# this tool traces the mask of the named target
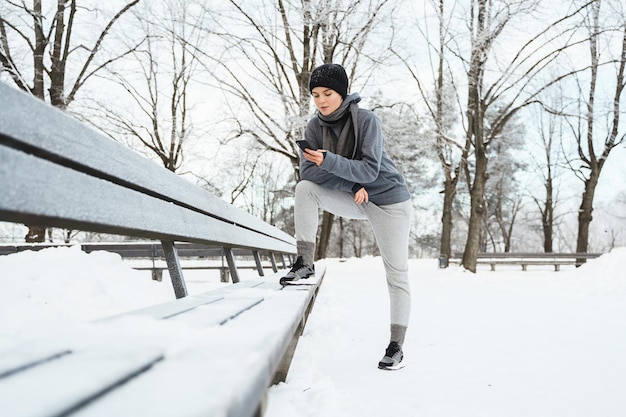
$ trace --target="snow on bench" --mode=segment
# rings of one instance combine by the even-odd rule
[[[237,207],[233,206],[105,136],[83,125],[66,114],[29,95],[11,88],[0,82],[0,187],[4,196],[0,201],[0,221],[131,236],[161,241],[176,296],[183,297],[187,294],[175,242],[185,242],[223,247],[233,283],[239,280],[232,248],[252,249],[258,259],[258,251],[292,255],[295,251],[295,241],[293,237]]]
[[[33,97],[0,83],[0,221],[131,236],[160,241],[174,289],[175,301],[131,313],[26,339],[0,340],[0,416],[173,416],[192,415],[248,417],[262,415],[263,399],[269,386],[285,377],[296,344],[317,293],[324,271],[319,269],[317,278],[306,280],[306,285],[280,287],[277,275],[242,281],[238,278],[234,249],[251,250],[258,267],[260,252],[294,257],[296,247],[293,237],[214,196]],[[201,295],[188,295],[177,248],[183,242],[223,249],[233,285]]]
[[[38,416],[117,416],[147,415],[153,417],[179,415],[234,416],[262,416],[265,395],[269,386],[284,380],[295,348],[324,276],[325,268],[318,268],[316,277],[301,282],[306,285],[279,286],[276,277],[248,280],[202,294],[191,296],[80,326],[47,338],[0,342],[0,409],[3,415],[15,417]]]

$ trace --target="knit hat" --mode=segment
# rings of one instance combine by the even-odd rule
[[[344,68],[338,64],[323,64],[314,69],[310,78],[309,88],[311,92],[316,87],[326,87],[338,92],[344,99],[347,95],[348,87],[348,79]]]

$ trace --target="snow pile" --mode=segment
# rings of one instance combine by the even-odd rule
[[[174,296],[172,286],[146,279],[146,273],[133,270],[123,264],[120,256],[113,253],[100,251],[89,254],[81,251],[80,246],[43,249],[37,252],[24,252],[0,257],[0,334],[14,335],[22,331],[32,332],[90,321],[157,303],[173,300]]]

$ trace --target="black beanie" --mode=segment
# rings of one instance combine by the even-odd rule
[[[324,64],[314,69],[310,78],[309,88],[311,92],[316,87],[326,87],[338,92],[344,99],[347,95],[348,87],[348,79],[344,68],[338,64]]]

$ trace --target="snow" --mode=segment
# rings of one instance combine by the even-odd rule
[[[626,248],[619,248],[578,268],[529,267],[525,272],[519,267],[499,266],[494,273],[487,266],[473,275],[455,266],[440,270],[435,259],[410,260],[413,303],[411,322],[404,348],[406,368],[398,371],[382,371],[375,368],[388,342],[388,301],[381,258],[376,257],[342,260],[324,260],[327,271],[313,310],[297,349],[286,382],[270,388],[266,413],[270,417],[330,416],[361,417],[376,416],[499,417],[584,416],[623,417],[626,413],[626,302]],[[104,252],[82,253],[78,247],[48,249],[0,257],[0,344],[63,329],[175,298],[165,273],[162,283],[152,281],[148,272],[132,270],[118,255]],[[198,341],[195,330],[171,323],[166,334],[178,336],[177,350]],[[189,271],[186,275],[190,294],[225,285],[196,277]],[[145,329],[155,337],[164,331],[146,324]],[[145,335],[133,335],[147,345]],[[133,344],[132,335],[127,335],[126,344]]]

